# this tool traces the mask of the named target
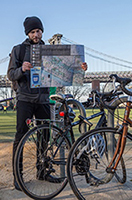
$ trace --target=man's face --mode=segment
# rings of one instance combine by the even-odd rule
[[[34,29],[28,33],[28,35],[29,39],[33,41],[35,43],[39,43],[40,39],[41,41],[42,35],[42,31],[39,29]]]

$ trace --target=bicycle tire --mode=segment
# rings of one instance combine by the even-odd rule
[[[68,153],[71,146],[69,139],[67,138],[59,128],[53,125],[50,128],[55,133],[56,131],[56,137],[54,138],[50,137],[47,148],[45,147],[46,143],[45,144],[46,139],[44,137],[44,133],[49,131],[49,125],[44,124],[33,128],[27,132],[20,142],[17,149],[15,157],[15,175],[18,183],[23,192],[30,197],[37,200],[51,199],[60,193],[67,184],[67,178],[65,174],[65,169]],[[58,178],[56,183],[48,182],[45,175],[46,173]],[[20,162],[22,153],[23,155],[23,169],[20,169]],[[60,154],[65,153],[65,158],[60,156]],[[38,136],[39,138],[39,144],[38,144]],[[43,176],[40,175],[43,173]]]
[[[116,174],[116,178],[117,178],[117,174],[111,173],[107,173],[106,170],[107,166],[109,163],[111,159],[114,152],[115,151],[111,151],[111,146],[110,148],[108,144],[110,140],[106,141],[104,139],[104,135],[116,138],[116,140],[121,133],[116,131],[118,130],[114,128],[105,127],[107,128],[100,128],[92,130],[86,133],[79,138],[77,140],[72,147],[69,153],[68,159],[67,162],[67,175],[69,183],[75,195],[78,199],[83,200],[90,198],[90,195],[97,194],[95,193],[102,195],[99,191],[103,190],[105,186],[103,185],[107,185],[107,199],[109,195],[110,200],[111,199],[113,194],[113,199],[115,194],[115,193],[119,193],[120,189],[112,193],[109,191],[112,191],[108,189],[109,185],[111,189],[111,184],[114,184],[116,180],[114,175]],[[116,184],[119,182],[125,183],[125,185],[130,184],[132,185],[132,175],[130,169],[130,164],[132,167],[132,155],[126,156],[126,160],[124,157],[128,154],[128,152],[131,152],[131,147],[129,148],[129,145],[127,145],[124,152],[123,157],[123,162],[126,164],[121,166],[124,171],[128,170],[127,175],[127,179],[125,179],[125,181],[118,180]],[[93,137],[93,138],[98,135],[99,135],[103,138],[101,138],[105,145],[105,149],[102,155],[97,154],[97,150],[95,147],[95,149],[91,146],[92,147],[90,150],[90,138]],[[130,188],[130,194],[129,198],[128,198],[128,194],[125,193],[123,189],[122,195],[120,191],[121,197],[118,198],[120,199],[124,198],[122,199],[130,199],[132,193]],[[112,149],[116,147],[114,147],[114,142],[113,141]],[[97,159],[97,161],[95,155],[99,157]],[[96,140],[95,143],[98,147]],[[124,165],[127,168],[124,169]],[[130,150],[128,151],[127,146]],[[103,195],[102,197],[104,199],[105,199]],[[127,139],[131,139],[129,138],[127,137]],[[127,166],[127,162],[129,163]],[[127,198],[126,197],[125,195],[127,195]]]
[[[130,95],[128,96],[132,96],[132,92],[130,88],[129,90],[129,84],[125,86],[123,84],[119,85],[121,86],[121,88],[125,94]]]
[[[118,182],[122,184],[126,182],[126,170],[124,161],[123,157],[122,157],[118,165],[118,168],[115,173],[115,176]],[[116,108],[118,108],[121,103],[125,104],[127,102],[128,98],[128,96],[120,96],[122,97],[118,97],[111,102],[108,107],[110,108],[113,107],[115,108],[114,113],[115,115],[115,112],[117,116],[119,114],[117,113],[116,112]],[[116,147],[116,144],[115,145]]]
[[[115,173],[115,176],[119,183],[124,184],[126,182],[127,174],[125,164],[123,157],[122,157],[118,165],[118,167]]]
[[[116,171],[115,172],[115,176],[118,182],[122,184],[124,184],[126,181],[127,176],[126,173],[127,175],[125,164],[123,157],[121,157],[121,159],[118,165],[118,167]],[[117,142],[115,139],[115,149],[116,147]]]

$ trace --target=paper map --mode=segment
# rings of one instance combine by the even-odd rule
[[[34,67],[31,71],[31,87],[52,87],[73,86],[79,86],[83,85],[83,80],[85,72],[84,71],[81,67],[82,62],[84,62],[84,46],[82,45],[33,45],[32,49],[31,50],[31,63],[32,63]]]

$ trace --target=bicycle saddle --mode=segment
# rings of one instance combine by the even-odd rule
[[[53,94],[55,95],[51,95],[50,98],[52,100],[56,101],[61,102],[69,98],[73,98],[73,95],[69,94]]]

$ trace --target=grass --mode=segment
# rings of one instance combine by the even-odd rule
[[[100,109],[95,109],[93,114],[93,110],[91,109],[87,109],[86,111],[86,115],[87,117],[92,115],[100,111],[98,110]],[[77,130],[79,130],[79,125],[78,125],[74,127],[73,128],[75,135],[75,137],[78,138],[79,137],[81,133]],[[97,117],[89,121],[93,124],[92,129],[96,126],[96,125],[99,119],[99,117]],[[76,112],[76,117],[74,121],[77,121],[78,119],[79,114],[80,114],[78,110],[74,111]],[[88,127],[87,125],[87,129],[88,131]]]
[[[14,140],[14,138],[16,131],[16,111],[7,111],[7,113],[3,113],[3,111],[0,111],[0,142],[10,142]],[[78,130],[78,126],[75,126],[74,129],[74,133],[77,135],[74,137],[78,138],[80,134]],[[92,129],[93,128],[94,128],[96,124],[99,119],[99,117],[96,118],[92,120],[89,121],[93,123]],[[93,110],[91,109],[87,109],[86,112],[86,116],[89,116],[93,114]],[[122,116],[124,115],[124,109],[119,109],[119,115]],[[75,120],[78,120],[79,111],[78,110],[74,111],[76,112],[76,116]],[[97,113],[99,110],[98,109],[94,109],[94,113]],[[117,121],[115,118],[115,125]],[[132,119],[132,116],[129,117]]]
[[[7,111],[7,113],[3,113],[3,111],[0,111],[0,142],[9,142],[13,141],[15,135],[16,129],[16,112],[14,111]]]
[[[86,111],[86,115],[87,117],[99,112],[99,109],[87,109]],[[119,116],[123,118],[124,116],[124,114],[125,108],[120,108],[119,110],[118,108],[118,112],[116,108],[115,113],[117,116],[119,111]],[[90,128],[93,129],[94,129],[100,117],[97,117],[89,121],[94,125]],[[73,128],[76,138],[78,138],[80,134],[78,130],[78,126],[75,126],[74,129]],[[79,114],[79,111],[76,111],[76,116],[75,121],[78,120],[77,118]],[[117,118],[114,118],[114,124],[116,127],[117,123]],[[129,125],[129,132],[132,133],[132,130]],[[129,118],[132,119],[132,114],[131,112]],[[119,124],[122,124],[122,121],[119,121]],[[105,112],[108,113],[108,111]],[[87,128],[88,130],[88,127]]]

